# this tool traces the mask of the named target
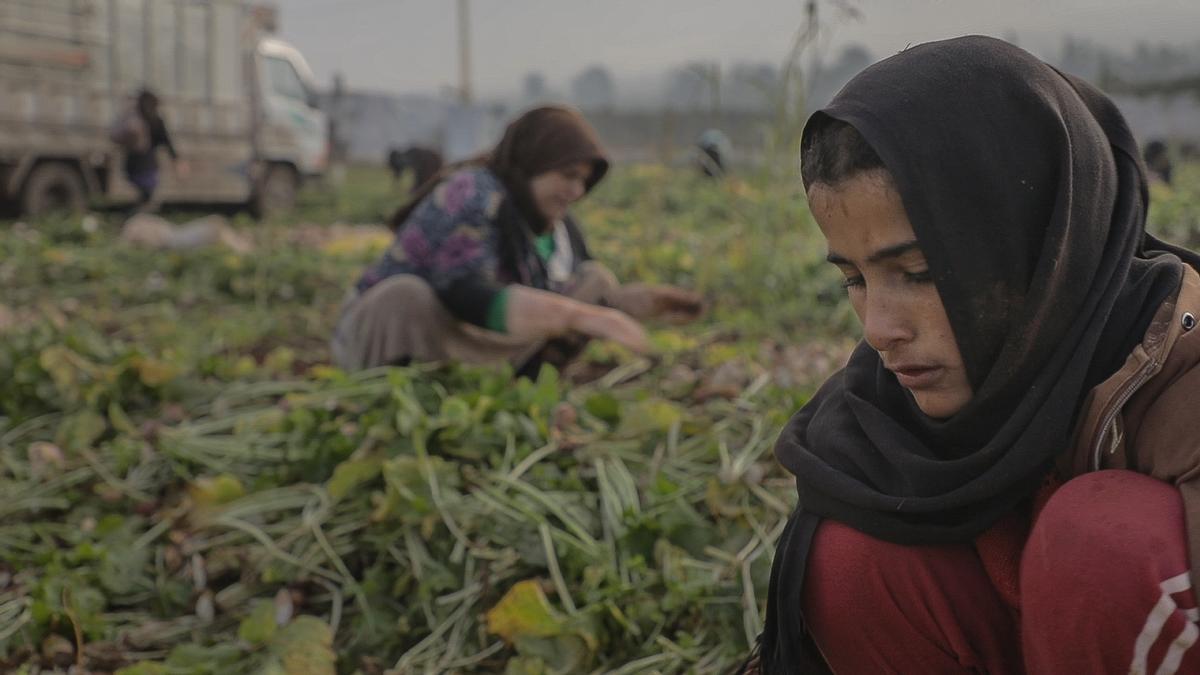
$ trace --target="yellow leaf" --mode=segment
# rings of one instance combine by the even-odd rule
[[[383,230],[360,233],[353,233],[331,239],[322,245],[321,249],[324,254],[332,256],[346,257],[380,253],[390,245],[394,237],[391,232]]]
[[[538,581],[534,580],[527,580],[516,583],[495,606],[487,612],[486,618],[489,632],[496,634],[511,643],[523,637],[547,637],[557,635],[563,631],[565,622],[564,618],[552,609]]]
[[[138,373],[139,378],[146,386],[154,388],[159,387],[171,381],[179,374],[176,367],[164,361],[148,357],[138,357],[133,360],[133,364]]]
[[[266,356],[263,363],[263,367],[270,372],[277,373],[284,373],[290,371],[296,359],[295,351],[285,345],[274,349]]]
[[[624,435],[637,435],[653,432],[666,432],[676,423],[683,419],[683,410],[678,404],[662,399],[648,399],[628,405],[621,415],[620,432]]]
[[[335,367],[323,364],[315,364],[309,368],[309,375],[315,379],[324,380],[332,380],[342,376],[343,371]]]
[[[189,494],[196,505],[200,507],[221,505],[235,500],[245,495],[245,489],[238,478],[229,474],[222,474],[214,477],[201,477],[192,482],[188,487]]]
[[[702,363],[705,368],[714,368],[734,359],[739,356],[739,351],[737,345],[727,344],[714,344],[706,348],[702,355]]]

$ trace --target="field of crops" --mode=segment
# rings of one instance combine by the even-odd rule
[[[504,370],[419,367],[346,374],[329,366],[326,344],[345,287],[388,241],[386,232],[337,224],[378,222],[399,200],[383,174],[357,170],[340,191],[313,191],[289,223],[234,222],[256,245],[250,254],[220,248],[160,253],[121,242],[115,215],[0,226],[0,672],[239,673],[724,673],[743,656],[761,625],[771,555],[795,494],[770,452],[780,426],[846,354],[857,329],[795,180],[757,176],[716,184],[657,166],[635,166],[616,171],[579,210],[594,253],[622,278],[676,283],[701,289],[712,305],[706,318],[686,328],[653,326],[654,354],[642,358],[596,342],[574,368],[514,382]],[[1156,191],[1155,229],[1193,244],[1200,225],[1200,188]],[[1200,186],[1200,171],[1190,170],[1180,180]]]

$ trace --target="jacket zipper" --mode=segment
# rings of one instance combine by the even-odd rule
[[[1120,392],[1111,408],[1105,415],[1100,426],[1100,434],[1095,442],[1093,452],[1093,470],[1099,470],[1102,452],[1103,443],[1116,416],[1136,391],[1156,372],[1159,359],[1155,358],[1148,362]]]

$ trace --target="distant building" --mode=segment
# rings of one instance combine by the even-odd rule
[[[339,143],[348,161],[358,163],[383,164],[390,149],[417,145],[437,150],[451,163],[485,150],[494,143],[503,125],[496,110],[479,106],[464,106],[458,102],[433,96],[415,94],[393,95],[379,92],[345,91],[336,97],[326,93],[322,98],[322,105],[334,121]]]
[[[1143,143],[1150,139],[1164,139],[1177,141],[1200,139],[1200,43],[1193,46],[1152,45],[1140,44],[1130,52],[1120,52],[1089,41],[1066,37],[1058,64],[1062,69],[1084,78],[1104,90],[1119,107],[1139,141]]]
[[[1149,97],[1138,97],[1121,94],[1109,94],[1112,98],[1127,120],[1139,143],[1144,143],[1151,139],[1166,139],[1171,141],[1194,140],[1200,139],[1200,99],[1193,95],[1184,93]]]

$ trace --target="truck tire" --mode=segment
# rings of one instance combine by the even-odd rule
[[[36,218],[57,212],[76,214],[81,213],[87,208],[87,191],[82,177],[76,168],[64,162],[45,162],[36,166],[27,178],[21,192],[21,210],[27,217]]]
[[[289,166],[282,164],[272,164],[268,168],[259,185],[252,205],[252,210],[257,217],[267,219],[288,213],[294,208],[299,184],[298,176],[295,170]]]

